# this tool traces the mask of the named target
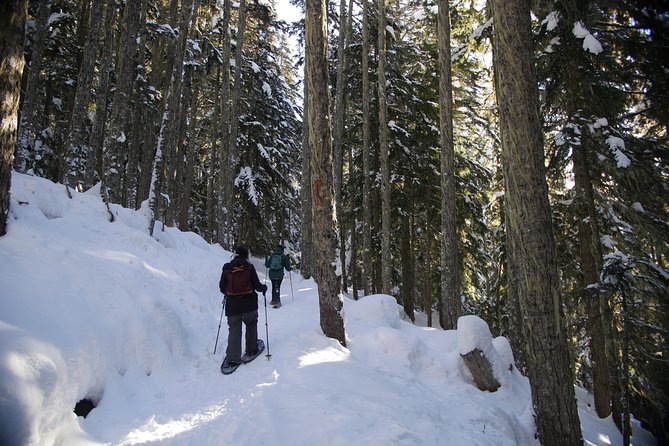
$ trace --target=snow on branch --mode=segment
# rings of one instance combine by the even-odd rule
[[[575,23],[572,31],[575,37],[578,38],[583,39],[583,49],[592,53],[596,55],[602,52],[603,50],[601,43],[587,30],[583,24],[580,21]]]

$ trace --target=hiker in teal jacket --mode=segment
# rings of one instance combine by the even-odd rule
[[[269,278],[272,284],[272,294],[271,305],[275,308],[280,308],[281,306],[280,293],[281,285],[284,275],[284,269],[290,272],[292,269],[289,258],[284,253],[284,246],[278,245],[270,256],[266,260],[265,265],[269,271]]]

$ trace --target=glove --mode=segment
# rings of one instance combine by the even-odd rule
[[[263,283],[263,291],[262,289],[263,294],[267,292],[268,288],[266,284],[265,286]]]

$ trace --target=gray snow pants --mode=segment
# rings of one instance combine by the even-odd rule
[[[241,349],[242,321],[246,327],[245,340],[246,352],[255,352],[257,348],[257,333],[258,311],[254,311],[241,314],[228,316],[227,318],[229,330],[228,337],[228,344],[226,352],[226,357],[224,362],[228,363],[232,362],[236,363],[240,363],[242,354]]]

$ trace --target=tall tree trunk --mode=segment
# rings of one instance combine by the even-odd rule
[[[215,126],[210,136],[211,140],[209,155],[209,164],[206,172],[207,176],[206,208],[207,218],[206,239],[211,243],[220,243],[218,236],[219,209],[218,202],[214,196],[220,197],[220,193],[215,193],[215,191],[220,191],[220,174],[217,181],[216,173],[221,171],[222,167],[219,163],[219,154],[220,146],[219,140],[220,134]],[[213,121],[217,123],[222,123],[221,111],[222,105],[220,100],[215,100]],[[215,98],[221,98],[221,67],[217,66],[215,89]],[[223,38],[221,35],[221,42]]]
[[[104,141],[103,152],[103,165],[101,194],[105,202],[122,203],[125,195],[125,165],[128,155],[129,118],[131,107],[130,98],[132,94],[137,45],[136,41],[138,30],[141,7],[141,0],[128,0],[124,12],[117,56],[116,75],[117,80],[111,113],[111,117],[108,131]]]
[[[147,76],[147,70],[145,64],[147,49],[147,35],[145,26],[148,6],[148,0],[143,0],[140,15],[140,22],[141,26],[138,36],[139,41],[138,45],[137,70],[133,88],[132,101],[135,106],[134,118],[131,125],[130,152],[126,173],[129,179],[128,186],[129,193],[128,206],[136,209],[147,198],[150,181],[150,176],[153,157],[153,142],[150,137],[153,133],[149,130],[152,126],[151,113],[151,107],[147,106],[142,99],[142,84]]]
[[[219,156],[220,164],[220,170],[218,214],[218,243],[225,248],[231,249],[234,242],[230,236],[230,232],[228,216],[231,212],[233,187],[233,181],[232,177],[233,167],[229,162],[230,149],[229,145],[230,139],[229,133],[231,112],[230,107],[230,79],[231,37],[230,23],[231,7],[231,0],[224,0],[224,6],[222,26],[223,34],[221,89],[220,99],[221,107],[221,136]]]
[[[301,260],[300,265],[301,273],[304,278],[310,278],[313,274],[315,270],[314,261],[313,217],[313,208],[311,186],[311,146],[309,143],[309,133],[308,129],[309,115],[308,107],[305,106],[303,110],[302,137],[302,159],[301,196]],[[304,82],[304,103],[308,105],[309,97],[308,82]],[[306,65],[305,67],[305,80],[306,78]]]
[[[176,111],[169,141],[170,146],[169,155],[167,191],[170,198],[168,210],[168,220],[171,226],[178,226],[182,199],[186,192],[184,187],[187,158],[185,142],[186,122],[190,104],[191,93],[190,89],[192,77],[192,67],[186,67],[186,54],[189,40],[195,40],[194,28],[196,23],[200,0],[184,0],[182,6],[178,52],[175,61],[180,68],[175,79],[176,83],[175,89],[177,93],[174,97]],[[188,200],[190,197],[190,190],[188,190]]]
[[[102,179],[102,162],[103,158],[102,153],[108,104],[108,99],[110,92],[109,84],[111,75],[113,55],[114,27],[114,22],[116,14],[116,0],[108,0],[105,13],[104,24],[104,40],[101,58],[101,66],[99,84],[96,93],[95,103],[96,103],[94,120],[89,140],[91,151],[95,154],[94,158],[89,160],[89,165],[88,170],[96,173],[97,180]]]
[[[348,287],[346,269],[346,250],[344,221],[342,197],[343,175],[343,160],[344,156],[343,139],[345,123],[346,84],[347,66],[348,34],[346,6],[346,0],[340,0],[340,14],[338,44],[337,75],[334,124],[333,146],[334,158],[334,187],[336,216],[339,223],[339,238],[340,244],[339,248],[342,286],[345,291]]]
[[[38,116],[38,104],[39,100],[38,87],[41,82],[42,67],[46,45],[46,37],[48,32],[47,21],[49,17],[51,8],[51,0],[40,0],[35,26],[35,35],[31,59],[28,71],[28,78],[23,96],[16,153],[15,166],[16,170],[23,173],[34,168],[34,160],[42,155],[35,152],[34,145],[40,120]],[[25,32],[22,28],[20,35],[23,40]],[[18,2],[10,1],[6,6],[15,4]]]
[[[87,160],[91,157],[90,148],[84,143],[84,133],[88,120],[88,108],[92,91],[92,82],[94,74],[99,32],[103,17],[103,9],[105,2],[101,0],[93,1],[91,14],[78,77],[70,122],[65,144],[64,170],[63,183],[68,187],[75,187],[82,190],[85,184],[89,184],[87,168],[89,167]]]
[[[227,201],[226,226],[230,240],[236,240],[239,236],[240,232],[239,228],[233,228],[235,215],[234,190],[235,173],[238,166],[238,146],[237,141],[239,132],[240,102],[242,83],[242,75],[244,60],[244,37],[246,26],[246,0],[240,0],[236,47],[234,84],[231,89],[230,122],[230,130],[228,146],[228,163],[231,169],[231,176],[228,180],[228,194],[224,197]]]
[[[392,264],[390,240],[391,228],[390,203],[391,196],[390,181],[389,148],[388,133],[386,79],[386,23],[385,0],[378,0],[378,9],[377,13],[378,23],[378,77],[379,123],[379,140],[381,180],[382,247],[381,257],[382,267],[382,293],[390,294],[392,287]]]
[[[609,364],[609,378],[611,394],[612,419],[620,431],[623,432],[623,399],[622,366],[621,353],[622,349],[619,341],[622,337],[621,329],[616,317],[614,316],[611,321],[611,328],[609,340],[607,344],[607,352],[610,359]]]
[[[506,301],[503,309],[506,313],[508,321],[505,325],[507,336],[509,337],[517,368],[525,375],[527,374],[528,355],[529,353],[526,347],[526,334],[524,333],[525,327],[520,309],[519,297],[517,284],[511,278],[518,277],[516,263],[520,261],[521,259],[510,256],[508,252],[508,242],[506,238],[506,234],[510,226],[509,217],[506,211],[505,198],[503,195],[498,198],[500,209],[499,213],[504,222],[504,234],[501,240],[504,246],[501,250],[503,254],[500,257],[501,268],[507,267],[501,271],[498,281],[498,296],[503,294],[502,288],[506,285]],[[494,73],[497,80],[496,68],[493,64]]]
[[[351,254],[349,270],[350,271],[352,292],[354,300],[358,300],[359,280],[358,257],[358,252],[357,248],[359,243],[357,238],[358,222],[354,208],[354,199],[352,193],[349,206],[351,218],[350,244],[351,248]],[[354,174],[353,151],[352,144],[349,148],[349,182],[353,183]],[[349,8],[349,13],[351,12]]]
[[[493,4],[494,26],[493,60],[496,67],[496,92],[499,109],[504,171],[508,253],[510,258],[516,259],[510,280],[516,282],[521,315],[524,322],[529,361],[528,368],[539,439],[544,446],[559,446],[582,445],[580,424],[574,395],[573,378],[561,306],[550,208],[545,174],[543,137],[538,107],[538,96],[531,33],[529,0],[495,0]]]
[[[194,132],[196,127],[195,123],[197,114],[197,93],[193,91],[193,82],[194,68],[188,65],[185,69],[185,89],[182,101],[182,109],[179,128],[179,144],[183,159],[182,167],[180,171],[180,175],[183,179],[178,191],[178,212],[177,221],[179,229],[183,231],[189,230],[189,213],[194,173],[194,165],[196,161],[197,150],[193,143],[195,138],[190,138],[189,133],[188,119],[189,115],[192,123],[190,127],[190,131]],[[193,35],[193,28],[191,28],[191,35]]]
[[[602,314],[607,304],[605,296],[596,289],[588,287],[599,282],[602,257],[602,253],[591,171],[590,159],[594,154],[590,132],[580,134],[580,144],[571,146],[575,188],[576,215],[578,232],[578,259],[581,268],[580,287],[588,318],[585,328],[589,338],[589,349],[593,383],[592,390],[594,396],[595,410],[599,417],[606,418],[611,414],[611,388],[610,390],[608,356],[606,343],[610,337],[609,321],[603,319]],[[560,20],[559,31],[567,61],[560,67],[557,77],[563,80],[565,90],[564,108],[569,120],[578,120],[582,117],[589,115],[599,116],[599,112],[594,110],[600,107],[601,100],[594,96],[592,87],[585,70],[580,67],[588,62],[582,47],[582,41],[573,36],[573,24],[582,19],[587,8],[586,3],[575,0],[565,0],[559,3],[559,11],[564,20]],[[547,13],[549,5],[545,2],[535,2],[533,12]]]
[[[632,431],[630,408],[630,360],[629,356],[631,329],[631,316],[628,309],[628,300],[627,291],[623,288],[621,297],[622,301],[621,310],[622,321],[621,358],[621,366],[622,370],[621,379],[621,431],[623,438],[623,446],[630,446]]]
[[[586,140],[582,140],[582,145],[572,148],[572,158],[575,182],[576,200],[579,208],[578,221],[580,256],[582,275],[581,287],[585,292],[586,307],[588,316],[587,330],[590,336],[590,350],[593,378],[593,391],[596,413],[601,418],[607,418],[611,413],[611,394],[609,384],[609,372],[604,323],[602,316],[603,298],[597,290],[589,291],[588,286],[599,281],[600,262],[602,255],[592,185],[589,177],[587,155],[588,145]]]
[[[402,302],[405,313],[409,319],[413,322],[415,321],[414,306],[414,284],[413,257],[412,238],[413,234],[412,219],[409,215],[402,216],[402,246],[401,251],[402,279]]]
[[[19,99],[21,91],[21,79],[25,63],[23,51],[25,22],[27,15],[27,0],[6,0],[0,3],[0,98],[0,150],[0,237],[6,234],[6,222],[10,205],[10,192],[12,161],[16,146],[16,139]],[[2,443],[7,439],[0,439]]]
[[[199,5],[199,0],[195,0],[195,6],[192,0],[184,0],[182,7],[182,16],[181,31],[175,54],[175,60],[172,70],[170,86],[166,97],[161,126],[157,142],[151,185],[149,195],[150,217],[149,231],[152,236],[155,230],[155,222],[157,218],[161,219],[164,225],[167,218],[164,205],[169,203],[163,203],[161,199],[163,192],[167,185],[165,171],[172,172],[169,165],[166,166],[167,156],[177,157],[177,154],[171,153],[176,151],[177,137],[181,104],[181,98],[183,74],[183,66],[187,40],[191,23],[195,18],[195,13]],[[168,199],[177,201],[175,196]],[[174,190],[169,185],[167,190]]]
[[[339,341],[342,345],[346,345],[343,317],[341,311],[343,306],[340,285],[333,266],[336,262],[336,220],[333,215],[333,199],[332,146],[330,124],[328,82],[327,37],[326,0],[307,0],[306,5],[305,40],[306,54],[306,80],[309,92],[307,106],[308,110],[308,131],[311,154],[312,194],[314,222],[314,240],[316,263],[315,277],[319,290],[320,324],[325,335]]]
[[[430,229],[429,218],[428,212],[426,212],[425,227],[425,262],[424,285],[424,294],[423,298],[424,304],[424,311],[426,312],[427,320],[427,327],[433,327],[432,316],[432,297],[431,292],[432,288],[431,277],[431,257],[432,241],[433,235]]]
[[[364,295],[371,295],[373,271],[371,252],[372,246],[372,223],[371,200],[371,145],[370,118],[371,120],[369,90],[370,92],[369,63],[370,46],[369,37],[369,9],[368,0],[361,0],[363,12],[362,31],[362,99],[363,115],[362,119],[363,131],[363,143],[362,147],[363,157],[363,204],[362,208],[363,218],[363,257],[362,282]]]
[[[64,92],[59,92],[62,98],[62,115],[65,119],[57,119],[53,121],[53,128],[54,140],[58,142],[53,145],[53,156],[57,170],[55,179],[58,183],[63,181],[67,167],[67,147],[66,145],[70,124],[67,118],[72,117],[77,87],[67,87]],[[79,0],[80,7],[79,20],[76,21],[76,39],[75,44],[76,48],[85,48],[91,13],[91,0]],[[75,51],[73,68],[74,72],[79,73],[82,66],[83,58],[83,51]]]
[[[455,329],[462,311],[458,287],[459,278],[458,269],[458,255],[456,205],[455,174],[455,154],[453,138],[453,104],[451,65],[451,57],[450,4],[448,0],[440,0],[438,4],[438,27],[439,49],[440,79],[439,87],[440,99],[440,134],[441,156],[441,286],[441,296],[443,311],[442,327],[446,329]]]
[[[602,254],[600,236],[597,223],[598,219],[591,175],[590,159],[594,154],[590,135],[585,133],[580,136],[580,145],[571,146],[574,177],[579,247],[578,258],[581,270],[580,284],[589,322],[585,325],[589,338],[590,361],[592,366],[593,392],[596,412],[600,418],[607,418],[611,413],[611,394],[607,348],[606,344],[610,333],[609,321],[603,319],[602,313],[607,303],[605,296],[589,286],[598,282],[601,268]],[[570,51],[566,62],[561,68],[566,90],[566,112],[570,119],[586,113],[600,115],[593,111],[598,105],[599,99],[595,97],[588,78],[581,66],[586,60],[580,39],[574,38],[572,26],[582,18],[583,11],[579,11],[579,3],[575,0],[561,1],[561,14],[566,19],[560,23],[560,34],[565,44],[562,51]]]

